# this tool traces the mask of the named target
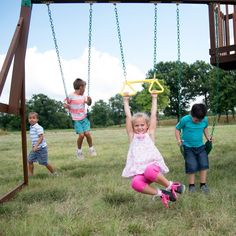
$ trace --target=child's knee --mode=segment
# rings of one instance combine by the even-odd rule
[[[149,180],[153,182],[155,182],[157,179],[158,174],[159,176],[160,171],[160,167],[154,164],[150,164],[152,165],[147,166],[144,173],[144,177]]]
[[[79,139],[83,139],[85,135],[84,133],[80,133],[79,135]]]
[[[135,191],[139,192],[143,192],[143,190],[147,184],[144,180],[144,177],[139,175],[134,177],[133,178],[131,182],[131,186]]]

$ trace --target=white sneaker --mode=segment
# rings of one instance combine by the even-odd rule
[[[96,150],[94,149],[93,149],[89,150],[90,157],[91,156],[97,156]]]
[[[84,156],[82,152],[77,152],[77,157],[79,160],[83,160],[84,158]]]

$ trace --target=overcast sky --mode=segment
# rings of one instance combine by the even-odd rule
[[[106,100],[120,92],[124,79],[118,38],[117,34],[114,7],[110,2],[106,4],[93,4],[93,18],[91,64],[90,94],[94,101],[101,99]],[[63,101],[65,94],[53,42],[46,5],[33,5],[26,61],[26,95],[28,99],[34,94],[43,93],[54,99]],[[79,77],[87,81],[89,4],[51,4],[52,13],[66,84],[68,93],[73,92],[73,80]],[[144,79],[146,74],[153,66],[153,38],[154,4],[117,4],[125,60],[127,71],[127,79]],[[199,59],[208,63],[210,59],[209,54],[209,36],[208,5],[199,5],[183,4],[179,6],[180,12],[180,29],[181,61],[192,63]],[[177,61],[176,4],[158,4],[157,29],[157,61]],[[21,4],[21,0],[0,0],[0,66],[2,65],[16,27],[19,17]],[[0,102],[8,102],[10,74],[1,97]]]

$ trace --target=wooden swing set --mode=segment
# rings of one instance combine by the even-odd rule
[[[19,115],[21,119],[21,134],[22,150],[23,172],[23,181],[12,190],[0,197],[0,203],[6,202],[14,196],[21,189],[28,184],[27,151],[26,122],[26,109],[25,86],[25,59],[30,23],[32,8],[34,4],[56,3],[114,3],[114,1],[92,1],[70,0],[22,0],[19,20],[16,27],[15,31],[0,72],[0,96],[1,96],[7,77],[11,65],[13,62],[13,69],[9,95],[9,100],[8,104],[0,103],[0,112],[15,115]],[[210,46],[209,55],[210,53],[210,62],[212,65],[216,65],[225,70],[232,70],[236,69],[236,0],[189,0],[173,1],[169,0],[155,1],[142,1],[116,1],[116,3],[157,3],[202,4],[207,4],[209,9]],[[216,9],[218,14],[217,23],[214,15]],[[232,5],[232,12],[230,12],[229,5]],[[218,25],[217,36],[215,25]],[[224,6],[224,13],[222,10]],[[151,83],[156,81],[150,81]]]

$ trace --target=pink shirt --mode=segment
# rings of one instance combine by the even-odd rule
[[[85,107],[86,108],[85,102],[87,101],[87,97],[84,95],[79,95],[75,93],[73,93],[69,95],[67,99],[65,99],[65,102],[69,105],[70,105],[69,111],[71,115],[73,120],[83,120],[87,115]]]

